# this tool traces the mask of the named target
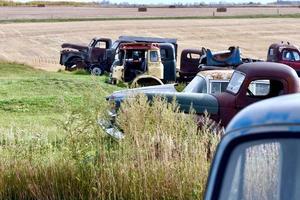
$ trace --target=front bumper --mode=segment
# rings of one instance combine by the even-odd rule
[[[119,140],[123,139],[124,137],[124,133],[118,129],[118,128],[115,124],[116,113],[114,112],[110,112],[110,111],[108,112],[110,119],[110,120],[103,119],[99,119],[98,122],[99,126],[104,130],[106,134],[114,139]]]

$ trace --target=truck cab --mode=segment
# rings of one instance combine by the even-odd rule
[[[200,65],[200,60],[203,54],[202,50],[198,49],[183,49],[181,53],[180,65],[179,72],[179,77],[181,81],[187,80],[188,81],[192,80],[197,74],[200,70],[198,66]]]
[[[300,87],[299,80],[295,71],[290,67],[286,65],[277,63],[259,62],[255,62],[253,63],[247,63],[243,64],[236,68],[235,72],[233,74],[225,92],[220,94],[215,95],[218,101],[219,105],[219,109],[218,114],[211,116],[217,121],[221,121],[222,125],[226,126],[231,119],[241,110],[251,104],[262,100],[286,94],[297,93]]]
[[[120,61],[114,63],[116,64],[112,66],[111,79],[111,83],[116,83],[120,81],[135,83],[140,84],[145,81],[148,81],[149,84],[157,85],[163,84],[162,81],[164,78],[164,67],[161,61],[161,57],[160,52],[159,45],[155,43],[124,43],[126,44],[121,44],[120,49],[118,56]]]
[[[214,94],[192,93],[172,93],[168,92],[162,93],[154,92],[145,92],[146,96],[150,99],[156,96],[164,96],[170,103],[175,98],[180,110],[183,112],[189,113],[191,106],[194,110],[201,118],[204,112],[208,112],[213,120],[221,123],[219,124],[226,127],[231,119],[241,110],[253,103],[266,99],[282,95],[295,93],[299,92],[300,85],[298,76],[292,68],[284,64],[265,62],[254,62],[252,63],[245,63],[237,67],[232,76],[224,92]]]
[[[296,71],[299,77],[300,73],[300,52],[298,47],[289,43],[285,43],[281,42],[283,43],[275,43],[271,45],[270,46],[268,50],[267,61],[270,62],[276,62],[288,65],[289,66],[296,70]]]
[[[225,134],[218,146],[211,167],[206,189],[205,200],[220,199],[228,200],[247,199],[290,199],[295,200],[300,198],[300,133],[300,111],[299,94],[293,94],[270,99],[256,103],[248,107],[235,116],[226,129]]]

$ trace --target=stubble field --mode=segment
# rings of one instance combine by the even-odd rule
[[[232,7],[227,9],[227,12],[219,13],[216,12],[216,8],[178,8],[174,9],[166,8],[148,8],[147,12],[138,12],[138,8],[112,8],[90,7],[74,7],[50,6],[42,8],[36,7],[0,7],[0,19],[37,19],[60,18],[96,18],[107,17],[105,18],[114,17],[165,17],[200,16],[213,16],[213,12],[217,16],[231,16],[252,15],[265,14],[263,15],[280,14],[295,14],[300,13],[300,9],[296,7]]]
[[[244,56],[265,59],[268,47],[271,43],[281,41],[288,41],[297,44],[300,40],[299,30],[300,24],[300,20],[291,18],[262,18],[260,19],[192,19],[170,20],[133,20],[111,21],[75,22],[39,23],[22,23],[0,24],[0,60],[14,61],[29,64],[35,67],[42,68],[51,71],[55,71],[62,67],[58,64],[59,58],[60,45],[65,42],[84,44],[88,43],[92,37],[108,37],[115,39],[121,35],[128,35],[177,38],[179,45],[179,51],[185,48],[200,48],[203,46],[215,50],[222,50],[227,48],[233,44],[240,47]]]

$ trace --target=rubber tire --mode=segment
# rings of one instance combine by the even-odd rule
[[[74,57],[70,59],[65,63],[65,70],[68,71],[73,71],[77,70],[78,67],[77,66],[73,68],[71,67],[75,65],[82,60],[82,59],[78,57]]]
[[[93,67],[95,68],[91,69],[91,74],[97,76],[101,76],[103,74],[103,70],[99,67]]]

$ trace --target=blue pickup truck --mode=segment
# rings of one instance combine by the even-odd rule
[[[227,127],[226,132],[218,147],[212,164],[205,195],[205,200],[218,199],[228,199],[232,200],[247,199],[300,199],[300,101],[300,94],[292,94],[261,101],[247,107],[236,115]]]

